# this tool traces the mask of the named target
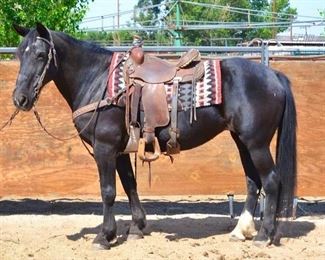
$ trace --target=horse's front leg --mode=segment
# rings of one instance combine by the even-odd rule
[[[130,159],[130,155],[122,154],[117,157],[117,170],[119,174],[123,187],[128,197],[132,214],[132,221],[128,233],[128,239],[136,239],[144,237],[142,231],[146,225],[146,219],[145,212],[140,202],[137,191],[137,186],[132,167]]]
[[[111,150],[108,145],[102,144],[97,144],[94,148],[94,154],[98,169],[99,173],[101,194],[102,198],[103,206],[103,222],[101,230],[92,243],[100,248],[105,249],[109,249],[111,245],[116,242],[116,234],[117,228],[115,218],[113,212],[113,205],[115,201],[116,195],[116,176],[115,172],[116,168],[116,152]]]

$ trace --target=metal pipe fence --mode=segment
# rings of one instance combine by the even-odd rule
[[[145,46],[143,47],[146,52],[153,52],[158,54],[163,53],[181,53],[193,48],[198,49],[201,53],[206,54],[225,57],[229,56],[233,57],[235,56],[254,57],[259,58],[264,65],[268,66],[269,64],[270,56],[273,55],[283,56],[285,55],[289,56],[306,55],[325,55],[325,46],[314,47],[312,46],[269,46],[263,43],[259,46],[241,47],[208,46],[183,46],[179,47],[171,46]],[[124,52],[129,50],[130,46],[105,46],[103,47],[114,52]],[[17,48],[13,47],[0,47],[0,54],[15,54]]]

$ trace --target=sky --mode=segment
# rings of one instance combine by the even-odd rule
[[[320,17],[319,10],[325,10],[325,0],[290,0],[291,6],[297,8],[298,15],[305,16]],[[117,0],[96,0],[90,3],[89,7],[89,11],[87,12],[85,21],[90,17],[101,16],[110,14],[117,13]],[[117,25],[117,19],[109,18],[107,19],[85,23],[81,24],[81,29],[86,27],[91,28],[96,27]],[[120,12],[131,10],[137,4],[138,0],[119,0],[120,8]],[[319,35],[324,32],[324,24],[321,26],[315,26],[307,28],[307,33],[314,35]],[[122,15],[120,18],[120,25],[126,24],[128,22],[132,22],[132,13],[127,15]],[[305,28],[295,27],[293,30],[293,34],[305,34]],[[312,18],[299,17],[299,20],[307,20]],[[285,32],[285,34],[289,34],[289,32]]]

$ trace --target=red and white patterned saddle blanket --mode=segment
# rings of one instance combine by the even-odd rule
[[[200,107],[213,105],[220,104],[222,100],[221,77],[220,60],[205,60],[204,63],[205,72],[204,76],[201,80],[196,82],[196,91],[195,95],[196,107]],[[110,71],[115,68],[108,82],[107,90],[109,99],[112,99],[125,88],[125,85],[123,75],[123,70],[124,62],[121,62],[116,68],[116,66],[123,57],[124,53],[114,53],[111,63],[110,67]],[[191,84],[182,84],[179,88],[179,100],[185,110],[191,107],[192,97],[193,97]],[[170,103],[172,95],[172,84],[165,84],[168,104]]]

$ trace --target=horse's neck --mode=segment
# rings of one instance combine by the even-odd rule
[[[59,90],[66,100],[73,111],[90,103],[100,100],[102,95],[105,90],[107,81],[108,67],[110,59],[110,53],[97,53],[88,48],[77,43],[68,41],[61,37],[56,36],[54,39],[54,44],[57,53],[58,71],[54,80]]]

